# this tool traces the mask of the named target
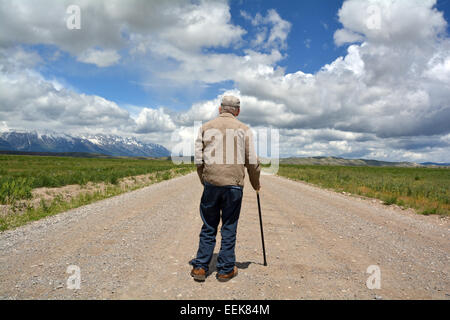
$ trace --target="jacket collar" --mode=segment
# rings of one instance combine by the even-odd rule
[[[236,117],[234,115],[228,112],[223,112],[225,113],[222,113],[218,116],[220,117],[234,118],[233,119]]]

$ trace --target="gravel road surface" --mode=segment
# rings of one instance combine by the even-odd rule
[[[274,176],[262,176],[261,202],[263,215],[268,267],[263,266],[256,196],[247,180],[238,231],[237,254],[239,276],[229,282],[221,283],[215,279],[214,258],[211,267],[212,273],[203,284],[192,281],[188,263],[196,253],[201,222],[198,209],[202,188],[195,173],[101,201],[26,225],[15,230],[0,233],[0,299],[446,299],[450,299],[450,224],[448,220],[435,216],[420,216],[411,211],[382,205],[379,201],[354,197]],[[366,282],[370,275],[366,270],[371,265],[380,268],[380,289],[368,289]],[[68,289],[67,280],[73,285],[74,274],[67,273],[69,265],[79,269],[81,281],[79,289]]]

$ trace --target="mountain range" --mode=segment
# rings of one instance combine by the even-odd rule
[[[359,159],[348,159],[337,157],[308,157],[302,158],[298,157],[293,157],[289,158],[285,158],[279,160],[281,164],[313,165],[320,165],[343,166],[365,166],[388,167],[444,167],[449,166],[449,163],[441,163],[427,162],[423,163],[407,162],[392,162],[375,160]]]
[[[93,157],[110,156],[114,157],[118,156],[135,157],[170,157],[171,152],[163,146],[159,144],[143,142],[134,137],[125,137],[109,134],[88,134],[72,135],[50,131],[40,131],[9,130],[5,131],[0,131],[0,153],[17,153],[24,154],[43,153],[60,154],[60,156],[74,156]],[[374,160],[358,159],[348,159],[337,157],[312,157],[302,158],[293,157],[280,159],[280,164],[319,165],[367,166],[411,167],[449,167],[450,163],[441,163],[427,162],[418,164],[413,162],[390,162]]]
[[[122,137],[117,135],[107,134],[87,134],[74,136],[67,134],[48,131],[27,131],[9,130],[0,133],[0,150],[7,151],[37,152],[80,153],[92,153],[113,156],[146,157],[165,157],[170,156],[171,152],[161,145],[153,143],[145,143],[133,137]]]

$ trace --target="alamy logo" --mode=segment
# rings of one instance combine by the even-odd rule
[[[375,265],[371,265],[367,268],[366,272],[370,275],[366,282],[366,284],[367,288],[372,290],[375,289],[381,289],[381,271],[379,266]]]
[[[366,22],[366,27],[370,30],[380,30],[381,28],[381,10],[379,6],[375,5],[369,5],[367,9],[367,14],[369,15]]]
[[[172,141],[175,145],[172,149],[171,159],[175,164],[188,163],[192,163],[192,157],[195,164],[223,164],[227,165],[238,164],[255,164],[259,161],[263,165],[270,165],[265,168],[265,172],[271,174],[277,174],[279,166],[279,133],[277,129],[271,128],[261,128],[245,130],[241,129],[227,129],[223,131],[216,129],[201,130],[202,122],[195,122],[194,127],[190,128],[190,134],[185,133],[184,137],[176,132],[172,134]]]
[[[77,5],[70,5],[66,10],[66,14],[69,14],[69,16],[66,20],[66,25],[69,30],[80,30],[81,28],[81,10],[79,6]]]
[[[80,289],[81,285],[81,274],[80,267],[75,265],[69,265],[66,270],[66,273],[72,274],[68,277],[66,284],[67,285],[67,289],[75,290],[76,289]]]

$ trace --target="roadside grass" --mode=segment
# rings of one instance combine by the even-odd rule
[[[147,160],[130,158],[126,159],[103,159],[29,156],[18,156],[9,155],[0,157],[0,204],[11,209],[5,214],[0,214],[0,231],[12,229],[36,220],[117,195],[144,187],[148,185],[192,172],[196,168],[192,165],[175,165],[169,160]],[[82,192],[66,200],[58,194],[51,200],[40,199],[39,205],[32,205],[32,189],[44,187],[55,188],[70,185],[86,185],[87,183],[102,184],[103,188]],[[144,180],[136,179],[136,176],[148,175],[148,179]],[[129,183],[122,183],[125,178],[129,179]]]
[[[11,181],[21,182],[21,187],[31,187],[31,189],[42,187],[57,187],[74,184],[84,185],[88,182],[108,182],[115,184],[120,178],[133,176],[171,169],[175,165],[169,160],[126,158],[115,158],[111,159],[97,158],[85,158],[42,156],[0,155],[0,187]],[[3,192],[0,192],[0,202],[2,198]]]
[[[449,216],[450,212],[450,170],[446,168],[415,168],[381,167],[364,167],[297,165],[287,165],[281,164],[277,174],[294,180],[300,180],[340,192],[345,192],[382,200],[387,205],[397,205],[416,209],[418,213],[426,215],[435,214]]]

